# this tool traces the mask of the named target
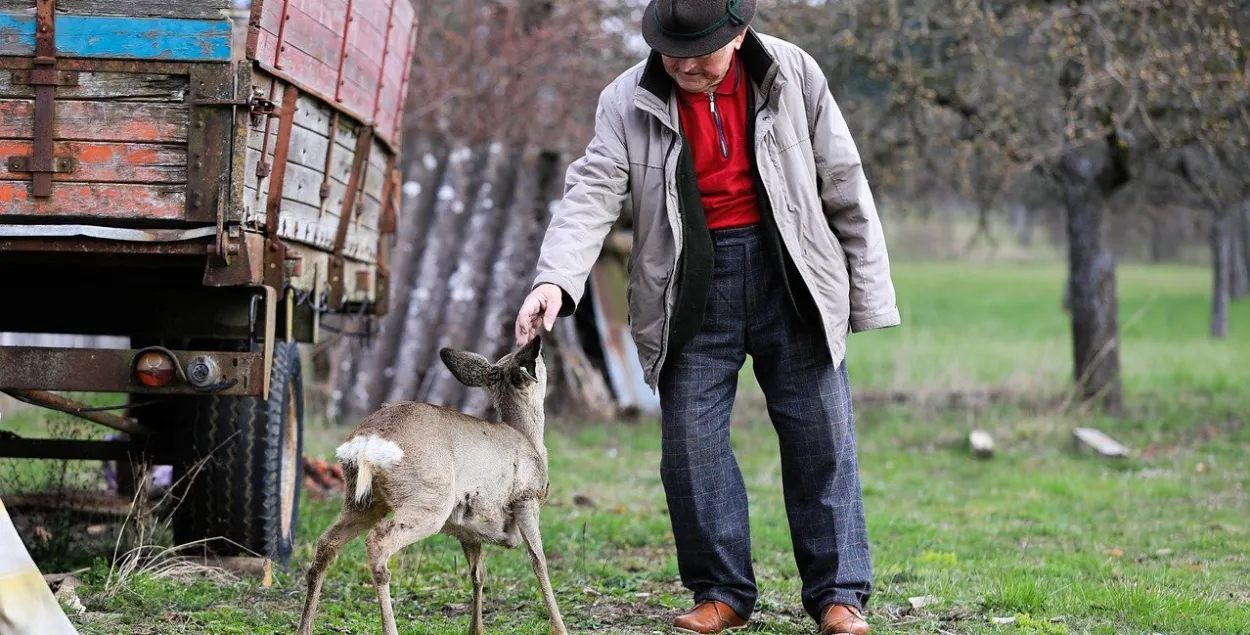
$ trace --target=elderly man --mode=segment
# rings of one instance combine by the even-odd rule
[[[748,354],[779,438],[785,503],[806,612],[819,624],[821,635],[868,633],[863,608],[872,590],[871,562],[859,481],[850,389],[844,359],[847,334],[900,324],[883,232],[854,142],[817,63],[799,47],[751,29],[755,0],[653,0],[643,13],[642,32],[653,53],[617,78],[600,94],[593,139],[568,170],[565,191],[542,243],[536,280],[516,319],[517,344],[527,343],[538,329],[574,312],[606,235],[624,207],[634,220],[628,294],[631,330],[648,383],[659,391],[662,413],[662,475],[683,583],[693,593],[694,609],[676,619],[674,627],[711,634],[746,624],[758,594],[752,567],[746,487],[730,445],[730,416],[740,371]]]

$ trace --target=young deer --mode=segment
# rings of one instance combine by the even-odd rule
[[[553,634],[567,635],[550,583],[539,529],[539,510],[548,494],[548,462],[543,436],[546,371],[540,353],[541,341],[537,338],[492,364],[480,354],[443,348],[439,353],[444,364],[463,385],[486,388],[504,423],[496,424],[430,404],[407,402],[388,404],[361,422],[336,451],[342,464],[347,491],[338,519],[320,538],[314,562],[307,574],[307,597],[298,634],[310,635],[326,571],[343,545],[372,527],[366,539],[367,553],[381,609],[384,635],[397,635],[389,588],[389,559],[398,550],[441,531],[461,541],[473,586],[471,634],[482,635],[483,545],[492,544],[516,548],[524,539],[548,610]],[[393,510],[395,518],[383,520]]]

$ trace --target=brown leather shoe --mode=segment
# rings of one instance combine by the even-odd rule
[[[831,604],[823,610],[819,635],[867,635],[869,631],[869,626],[863,613],[853,606],[836,604]]]
[[[706,600],[697,604],[691,611],[676,618],[673,623],[673,627],[679,631],[703,634],[719,633],[724,631],[742,629],[745,625],[745,621],[740,617],[726,604],[715,600]]]

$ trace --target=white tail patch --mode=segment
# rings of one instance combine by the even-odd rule
[[[355,464],[357,468],[356,484],[354,497],[357,502],[363,501],[371,492],[373,469],[385,470],[403,459],[404,452],[396,443],[375,435],[361,435],[339,446],[336,451],[337,458],[344,464]]]

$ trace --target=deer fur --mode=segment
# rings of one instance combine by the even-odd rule
[[[497,545],[513,548],[526,543],[548,612],[553,634],[567,635],[551,586],[539,529],[539,510],[548,495],[548,461],[543,437],[546,376],[539,337],[528,344],[492,363],[480,354],[443,348],[439,353],[444,364],[465,386],[486,388],[503,423],[492,423],[440,406],[410,402],[388,404],[362,421],[337,450],[347,487],[338,520],[319,539],[315,560],[307,572],[307,596],[298,634],[310,635],[326,571],[344,544],[372,528],[366,540],[368,558],[381,609],[384,635],[398,635],[389,590],[389,559],[398,550],[440,532],[458,539],[465,553],[473,586],[471,634],[482,635],[483,545]]]

